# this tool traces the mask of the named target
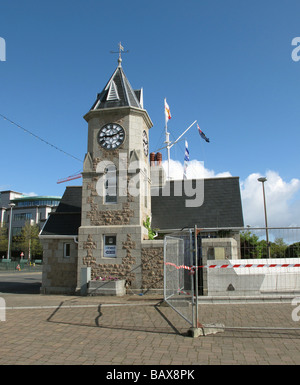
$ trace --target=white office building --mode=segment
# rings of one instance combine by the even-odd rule
[[[56,210],[56,208],[60,202],[61,197],[55,196],[29,196],[19,192],[9,190],[0,192],[0,226],[7,226],[9,229],[10,215],[12,215],[12,236],[20,234],[22,228],[28,220],[33,224],[37,224],[41,230],[50,213]]]

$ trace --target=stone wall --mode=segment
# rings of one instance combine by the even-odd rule
[[[163,241],[143,241],[142,244],[141,254],[142,274],[142,290],[145,291],[151,290],[158,291],[156,290],[163,291],[164,275],[164,250]]]
[[[91,267],[91,279],[95,279],[97,277],[107,278],[108,277],[112,277],[126,280],[128,285],[131,285],[135,280],[135,274],[132,267],[136,264],[136,258],[132,257],[132,252],[136,247],[136,243],[132,239],[131,235],[127,233],[127,240],[122,242],[122,248],[125,255],[122,259],[122,263],[116,263],[112,260],[108,263],[97,263],[97,259],[94,254],[94,250],[96,250],[96,242],[94,242],[92,234],[89,234],[86,242],[83,243],[83,249],[86,250],[86,256],[84,256],[82,261],[84,266]]]
[[[118,236],[120,241],[120,245],[117,252],[119,258],[104,258],[99,255],[99,250],[102,247],[98,245],[102,237],[95,233],[86,235],[86,240],[82,243],[83,247],[79,254],[81,256],[78,261],[78,274],[82,267],[91,267],[91,278],[92,280],[98,277],[105,278],[112,277],[126,280],[127,293],[139,293],[149,291],[162,291],[163,287],[163,241],[140,241],[141,237],[140,233],[135,234],[121,233],[119,231]]]
[[[78,244],[72,239],[41,239],[44,251],[44,260],[41,294],[75,294],[79,289],[78,276],[82,267],[91,267],[91,278],[102,277],[115,277],[121,279],[125,279],[128,293],[162,292],[163,288],[164,276],[163,254],[164,250],[163,245],[163,241],[150,241],[150,240],[139,242],[134,240],[132,234],[125,234],[121,243],[122,253],[122,257],[114,261],[113,258],[105,264],[105,259],[99,261],[95,254],[97,250],[96,241],[98,237],[88,234],[83,244],[81,263],[78,258]],[[64,243],[70,243],[71,247],[71,256],[66,258],[63,254]]]
[[[82,192],[82,226],[107,226],[130,225],[142,225],[143,223],[150,214],[149,209],[144,208],[140,201],[140,197],[134,197],[127,191],[126,195],[122,196],[118,196],[118,202],[114,204],[104,204],[104,197],[97,194],[96,187],[100,177],[98,176],[90,176],[88,174],[84,176],[84,180]],[[129,177],[127,183],[130,183]]]
[[[77,243],[75,243],[73,239],[47,239],[43,238],[41,240],[43,247],[43,266],[42,281],[41,294],[73,294],[76,292],[77,280],[77,258],[78,250]],[[70,257],[64,257],[64,243],[70,243]]]

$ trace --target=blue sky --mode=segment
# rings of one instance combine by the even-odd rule
[[[87,124],[83,118],[117,66],[117,56],[109,52],[117,50],[119,41],[129,53],[123,55],[123,68],[133,88],[144,88],[144,104],[153,122],[150,139],[150,151],[155,151],[164,144],[164,122],[163,101],[166,97],[173,117],[169,123],[170,139],[175,139],[196,119],[211,143],[200,138],[195,125],[185,136],[189,144],[190,158],[196,168],[199,161],[203,161],[207,176],[230,175],[240,177],[245,219],[245,224],[263,224],[262,195],[257,176],[267,175],[266,191],[272,225],[299,224],[300,204],[299,155],[300,63],[292,60],[292,39],[300,35],[299,17],[300,11],[300,0],[193,0],[111,1],[93,0],[79,1],[9,0],[0,3],[0,36],[6,41],[6,61],[0,61],[0,113],[47,141],[80,159],[84,159],[87,146]],[[1,153],[0,190],[11,190],[42,195],[62,195],[67,184],[57,184],[57,180],[73,174],[83,169],[80,162],[49,146],[0,117]],[[171,149],[171,158],[182,164],[184,155],[184,141]],[[253,216],[254,204],[258,199],[259,203]],[[82,184],[80,179],[69,184]]]

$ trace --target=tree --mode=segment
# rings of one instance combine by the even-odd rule
[[[287,245],[284,241],[283,238],[276,238],[274,242],[272,243],[271,244],[271,254],[272,258],[284,258],[285,256],[285,251],[287,247]]]
[[[300,242],[296,242],[296,243],[290,245],[286,248],[285,253],[285,257],[288,258],[300,258]]]
[[[260,258],[258,255],[258,236],[257,236],[249,231],[245,231],[240,234],[241,255],[242,260],[243,259],[247,259]]]
[[[39,233],[39,229],[38,225],[34,224],[35,225],[31,225],[29,221],[27,221],[22,229],[20,236],[18,238],[18,249],[24,252],[26,260],[27,259],[29,259],[37,255],[41,255],[43,249],[38,237]]]
[[[4,254],[5,256],[7,255],[8,245],[8,234],[7,227],[5,226],[1,227],[0,228],[0,256],[1,258]]]

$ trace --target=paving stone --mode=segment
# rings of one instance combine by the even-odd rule
[[[224,323],[225,331],[216,334],[192,338],[188,336],[190,325],[168,306],[157,307],[160,298],[133,299],[128,297],[116,298],[109,297],[105,298],[86,297],[27,295],[21,296],[11,294],[4,296],[8,307],[6,321],[0,323],[0,365],[22,364],[27,365],[42,365],[46,364],[59,365],[167,365],[242,365],[278,365],[300,365],[300,324],[293,321],[291,317],[292,305],[287,303],[241,304],[211,304],[201,305],[201,316],[204,323]],[[247,329],[227,329],[226,325],[231,326],[235,325]],[[277,326],[283,329],[266,329]]]

